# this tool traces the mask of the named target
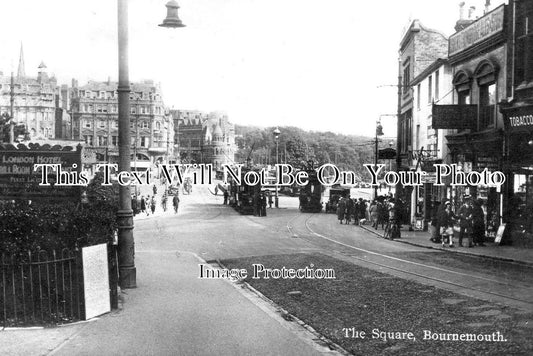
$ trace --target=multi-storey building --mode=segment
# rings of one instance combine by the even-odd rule
[[[31,139],[50,139],[55,138],[56,128],[56,111],[59,101],[59,90],[56,78],[48,75],[46,66],[42,61],[38,68],[37,77],[32,77],[26,76],[23,53],[21,48],[17,74],[5,75],[0,71],[0,112],[11,115],[11,109],[15,123],[25,125],[30,134]]]
[[[509,236],[515,244],[533,245],[533,2],[524,0],[513,0],[508,7],[510,27],[507,38],[508,55],[506,76],[507,80],[507,97],[503,97],[499,107],[503,114],[505,136],[504,165],[507,181],[505,188],[505,194],[508,198],[504,205],[503,221],[508,225]]]
[[[399,170],[409,170],[413,163],[413,156],[418,152],[413,146],[413,125],[413,107],[414,89],[412,83],[413,78],[417,78],[433,63],[439,58],[446,58],[448,42],[446,36],[439,32],[426,27],[418,20],[413,20],[407,28],[401,39],[399,53],[399,76],[401,79],[400,87],[398,91],[399,112],[398,125],[398,160],[397,162]],[[404,200],[407,207],[409,207],[409,216],[412,215],[412,207],[416,205],[416,201],[412,202],[412,188],[397,186],[397,194],[400,199]]]
[[[501,170],[503,161],[503,119],[496,105],[502,98],[506,98],[507,89],[506,76],[507,51],[506,38],[508,32],[506,19],[508,14],[506,5],[502,5],[491,11],[486,10],[485,15],[472,21],[450,37],[448,58],[453,74],[453,105],[444,106],[434,105],[434,127],[438,129],[448,129],[452,132],[446,136],[450,153],[450,163],[456,164],[463,172],[482,171],[486,168],[490,171]],[[500,190],[495,187],[479,185],[465,186],[456,185],[448,188],[447,194],[457,208],[461,204],[465,195],[470,195],[477,199],[482,199],[489,216],[502,215],[502,195]]]
[[[72,138],[84,140],[88,150],[94,150],[99,161],[110,162],[114,163],[118,162],[118,104],[117,83],[109,81],[105,82],[91,81],[80,87],[74,79],[70,94],[71,105],[70,111],[73,119],[72,132]],[[173,120],[165,109],[159,86],[150,81],[145,81],[138,83],[131,83],[130,102],[130,124],[132,163],[132,170],[146,169],[157,163],[167,163],[175,161],[174,154],[174,133]]]
[[[435,181],[435,173],[434,164],[441,163],[447,163],[448,152],[446,136],[448,130],[440,130],[433,127],[433,119],[432,112],[433,104],[437,103],[440,105],[451,104],[453,100],[452,74],[450,65],[446,59],[437,59],[410,82],[413,89],[413,128],[412,149],[408,155],[409,168],[412,170],[425,172],[423,185],[414,188],[411,195],[411,223],[415,226],[426,228],[435,204],[447,195],[443,187],[434,185]],[[415,223],[423,218],[424,224],[420,225]]]
[[[176,132],[175,136],[180,148],[180,158],[183,163],[212,163],[215,169],[220,169],[223,164],[233,164],[236,149],[234,125],[230,123],[226,114],[218,112],[213,112],[208,114],[197,111],[176,110],[171,112],[174,119],[174,125]]]

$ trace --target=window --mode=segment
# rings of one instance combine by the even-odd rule
[[[420,110],[420,105],[421,99],[420,101],[421,89],[421,84],[418,84],[417,87],[417,109]]]
[[[517,7],[516,30],[516,79],[517,83],[525,84],[533,81],[533,8],[526,9],[529,6],[525,0],[524,2],[517,2],[518,9]],[[523,16],[517,15],[522,12]]]
[[[106,122],[103,120],[99,120],[99,127],[101,128],[105,128],[106,126]]]
[[[468,90],[464,90],[466,91],[462,91],[458,92],[458,104],[461,105],[467,105],[471,103],[470,96],[470,91]]]
[[[143,147],[148,147],[149,142],[149,138],[145,136],[142,136],[140,142],[140,146]]]
[[[131,107],[130,112],[132,114],[136,114],[136,108],[135,107]]]
[[[112,136],[112,145],[114,146],[118,146],[118,136]]]
[[[403,87],[402,85],[403,92],[405,95],[408,91],[408,87],[410,83],[410,66],[408,63],[406,67],[404,67],[403,76]]]
[[[439,97],[439,71],[438,69],[435,73],[435,97],[438,101]]]
[[[85,128],[92,128],[92,124],[91,121],[87,120],[85,122]]]
[[[88,112],[93,112],[93,106],[92,105],[88,105]]]
[[[149,123],[145,121],[143,121],[142,124],[142,128],[144,129],[148,129],[149,127]]]
[[[432,86],[432,76],[429,76],[428,79],[428,103],[432,103],[433,99]]]
[[[107,146],[107,136],[98,136],[97,139],[97,145],[100,146]]]
[[[496,106],[496,87],[495,83],[490,83],[492,84],[484,85],[479,87],[479,120],[480,130],[494,125],[495,114]]]
[[[84,135],[84,139],[86,144],[90,146],[94,145],[93,144],[93,136],[89,135]]]
[[[156,122],[156,130],[160,130],[161,129],[161,125],[160,122]]]

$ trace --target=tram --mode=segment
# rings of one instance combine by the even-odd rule
[[[242,167],[240,177],[241,185],[238,185],[236,181],[230,176],[228,176],[229,192],[229,199],[230,205],[234,207],[240,214],[247,215],[254,214],[255,207],[261,195],[261,186],[260,182],[254,185],[250,185],[246,184],[243,178],[246,173],[252,170],[258,171],[247,167]]]
[[[300,211],[305,212],[311,212],[316,213],[322,211],[322,205],[321,198],[322,200],[323,187],[317,177],[317,173],[311,162],[305,170],[307,172],[309,181],[307,185],[300,187],[299,192],[299,205]]]

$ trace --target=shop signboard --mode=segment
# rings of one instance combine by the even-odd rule
[[[41,200],[72,200],[76,201],[80,199],[80,190],[78,186],[69,185],[65,186],[56,186],[57,174],[49,168],[47,177],[50,185],[41,185],[43,177],[40,169],[36,170],[34,164],[60,164],[63,172],[79,173],[81,169],[81,163],[82,147],[75,148],[68,146],[63,147],[46,145],[30,144],[28,147],[19,143],[18,147],[11,145],[0,145],[0,200],[16,200],[20,199],[36,201]]]
[[[108,261],[107,244],[98,245],[82,248],[83,278],[84,283],[85,319],[89,319],[111,311]]]
[[[470,129],[475,128],[476,125],[478,105],[437,105],[433,104],[432,109],[432,127],[435,129]]]
[[[506,110],[504,111],[505,117],[505,128],[510,132],[528,132],[533,131],[533,106],[518,107],[520,108]]]
[[[448,54],[450,57],[486,40],[493,36],[503,32],[504,28],[504,6],[502,5],[477,20],[464,29],[450,36],[449,41],[449,49]]]

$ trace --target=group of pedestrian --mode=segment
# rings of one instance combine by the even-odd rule
[[[348,225],[353,219],[355,224],[361,224],[362,220],[366,220],[366,216],[367,202],[361,198],[357,199],[352,199],[349,195],[346,197],[340,197],[337,203],[337,209],[336,211],[338,219],[341,225],[343,222]]]
[[[454,248],[454,236],[457,229],[459,234],[458,239],[458,245],[463,248],[463,241],[466,240],[470,248],[476,246],[484,246],[485,230],[484,212],[482,206],[483,202],[481,199],[473,200],[470,195],[463,196],[463,202],[456,214],[453,210],[452,204],[448,199],[444,199],[440,204],[435,204],[434,211],[432,218],[433,233],[430,241],[437,243],[441,243],[443,247],[447,245]]]
[[[142,194],[139,199],[134,193],[131,199],[131,205],[133,212],[134,216],[140,213],[146,214],[147,216],[155,214],[156,209],[157,205],[157,199],[155,195],[152,196],[148,195],[146,197]],[[166,213],[169,196],[165,191],[161,198],[161,206],[163,211]],[[178,212],[179,204],[180,200],[177,192],[172,198],[172,202],[175,214]],[[157,187],[156,189],[154,185],[154,191],[156,191]]]

